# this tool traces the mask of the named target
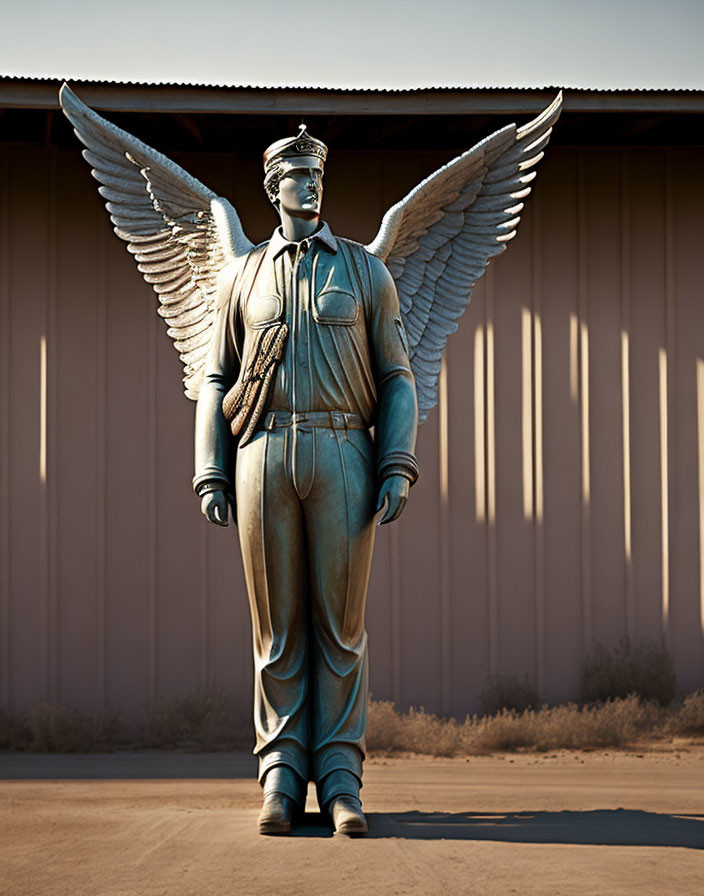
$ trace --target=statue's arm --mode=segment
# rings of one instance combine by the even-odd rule
[[[371,272],[372,292],[369,323],[370,344],[374,363],[378,400],[375,432],[376,462],[380,486],[377,509],[387,506],[379,523],[391,522],[399,516],[407,500],[409,489],[418,477],[418,464],[414,453],[418,422],[417,399],[395,284],[384,264],[376,258],[371,258]]]
[[[234,483],[232,479],[231,445],[232,437],[222,409],[222,399],[238,377],[240,362],[231,327],[232,312],[230,304],[232,292],[233,278],[226,273],[219,279],[217,302],[218,309],[202,382],[196,407],[195,424],[195,473],[192,486],[201,500],[202,513],[213,523],[226,526],[228,519],[228,497],[234,501]]]

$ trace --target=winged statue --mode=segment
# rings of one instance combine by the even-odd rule
[[[282,222],[269,240],[256,246],[247,238],[235,208],[165,156],[92,111],[64,83],[59,101],[81,142],[115,229],[159,299],[159,311],[183,363],[186,396],[197,401],[194,487],[208,521],[227,526],[230,510],[236,519],[252,616],[255,669],[254,713],[259,774],[265,797],[258,828],[264,834],[288,833],[304,805],[308,780],[316,783],[319,804],[339,833],[360,834],[368,830],[360,801],[368,687],[364,611],[376,522],[387,523],[399,517],[420,469],[414,453],[417,429],[437,402],[442,355],[488,263],[515,236],[522,209],[562,105],[561,93],[538,117],[521,126],[508,124],[430,175],[385,213],[376,238],[367,246],[336,236],[320,217],[327,146],[301,126],[298,134],[278,140],[264,151],[264,187]]]

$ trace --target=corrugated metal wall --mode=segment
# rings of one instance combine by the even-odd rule
[[[473,708],[490,672],[528,674],[549,701],[576,696],[583,655],[594,639],[613,646],[621,636],[665,638],[673,653],[680,684],[688,690],[704,682],[704,304],[702,151],[691,149],[555,149],[547,155],[516,240],[490,268],[447,352],[439,406],[419,433],[422,475],[400,524],[379,530],[368,608],[373,694],[459,716]],[[235,531],[206,526],[191,490],[193,404],[182,397],[180,364],[155,310],[156,301],[111,230],[87,168],[76,152],[9,147],[0,149],[0,417],[2,421],[0,483],[0,700],[15,709],[42,697],[87,710],[111,704],[135,714],[156,697],[175,697],[214,677],[247,709],[251,690],[249,621]],[[335,231],[363,240],[371,239],[384,209],[444,158],[418,154],[344,154],[333,154],[327,177],[326,213]],[[258,165],[225,156],[201,156],[178,159],[215,189],[235,198],[252,238],[265,238],[275,221],[262,196]]]

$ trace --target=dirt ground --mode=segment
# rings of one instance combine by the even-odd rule
[[[365,766],[364,804],[370,823],[370,835],[360,840],[334,836],[318,813],[313,794],[309,794],[309,815],[290,837],[260,837],[255,830],[260,798],[252,757],[236,754],[133,753],[88,756],[2,755],[0,759],[0,889],[2,896],[245,896],[296,894],[385,894],[567,896],[572,893],[593,896],[696,894],[704,892],[704,746],[679,751],[638,753],[558,753],[547,756],[511,755],[465,759],[370,759]]]

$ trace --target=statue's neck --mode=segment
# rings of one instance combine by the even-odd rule
[[[295,217],[282,210],[280,214],[282,229],[283,233],[287,240],[297,242],[311,236],[319,227],[321,218],[317,215],[311,218],[305,218]]]

